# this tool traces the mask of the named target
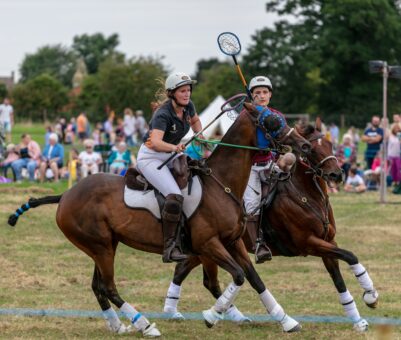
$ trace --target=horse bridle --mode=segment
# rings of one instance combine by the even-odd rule
[[[329,155],[315,165],[311,164],[311,163],[308,159],[308,163],[302,161],[303,164],[307,166],[310,170],[312,172],[317,176],[323,178],[325,181],[325,175],[322,168],[324,164],[331,159],[336,160],[337,164],[338,162],[338,158],[333,155]],[[321,139],[325,136],[321,133],[309,139],[306,139],[310,142]]]

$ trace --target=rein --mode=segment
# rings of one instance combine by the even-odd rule
[[[193,140],[201,144],[207,144],[218,145],[235,148],[240,149],[257,150],[255,151],[276,152],[282,154],[286,153],[291,152],[291,147],[287,145],[279,144],[274,148],[261,148],[257,147],[234,144],[233,144],[221,142],[221,140],[205,140],[197,137]],[[286,135],[285,137],[288,137],[294,128],[292,128]]]
[[[328,195],[324,193],[318,181],[318,177],[324,180],[324,174],[321,168],[326,161],[333,159],[338,161],[334,154],[326,157],[317,164],[315,166],[311,165],[309,161],[307,163],[300,159],[300,163],[309,169],[305,171],[305,174],[311,174],[313,175],[312,179],[316,188],[319,192],[323,202],[324,206],[323,215],[323,219],[320,212],[311,205],[306,197],[302,195],[292,182],[291,179],[289,181],[292,187],[297,194],[300,198],[301,202],[305,204],[314,214],[317,218],[321,220],[323,224],[323,230],[324,234],[323,236],[323,240],[326,240],[328,233],[328,225],[330,224],[328,216],[329,214],[329,199]],[[320,134],[309,139],[307,139],[311,142],[320,139],[325,135]]]

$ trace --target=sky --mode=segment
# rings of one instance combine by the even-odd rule
[[[1,48],[0,67],[0,76],[7,76],[14,70],[18,80],[18,69],[26,54],[35,53],[40,46],[60,44],[71,47],[74,35],[101,33],[107,36],[118,32],[120,45],[116,48],[128,57],[139,56],[164,56],[163,63],[172,71],[180,71],[192,74],[196,68],[196,62],[203,58],[216,57],[224,61],[224,56],[218,48],[216,41],[218,34],[225,31],[235,32],[240,39],[243,51],[249,46],[252,34],[265,27],[271,27],[278,18],[276,14],[266,12],[265,8],[266,0],[118,0],[0,0],[0,44]]]

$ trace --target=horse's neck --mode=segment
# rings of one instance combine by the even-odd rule
[[[298,160],[294,173],[292,177],[294,184],[299,191],[305,193],[309,194],[314,197],[322,197],[321,192],[327,197],[327,188],[325,182],[319,177],[316,178],[316,183],[315,182],[312,174],[305,173],[310,169]],[[320,191],[318,188],[315,183],[320,187]]]
[[[256,152],[253,150],[229,147],[225,146],[218,146],[211,156],[208,160],[208,166],[212,169],[212,173],[227,187],[229,187],[234,195],[240,199],[242,199],[250,174],[252,163],[252,159]],[[221,142],[232,144],[246,146],[252,146],[256,137],[255,136],[255,127],[250,125],[249,118],[245,117],[239,117],[238,119],[226,134]]]

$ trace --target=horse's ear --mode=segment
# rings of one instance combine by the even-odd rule
[[[315,125],[315,129],[320,132],[322,131],[322,122],[320,117],[319,116],[316,118]]]
[[[252,112],[256,111],[256,109],[254,105],[250,103],[246,102],[244,102],[244,106],[247,111],[251,113]]]

